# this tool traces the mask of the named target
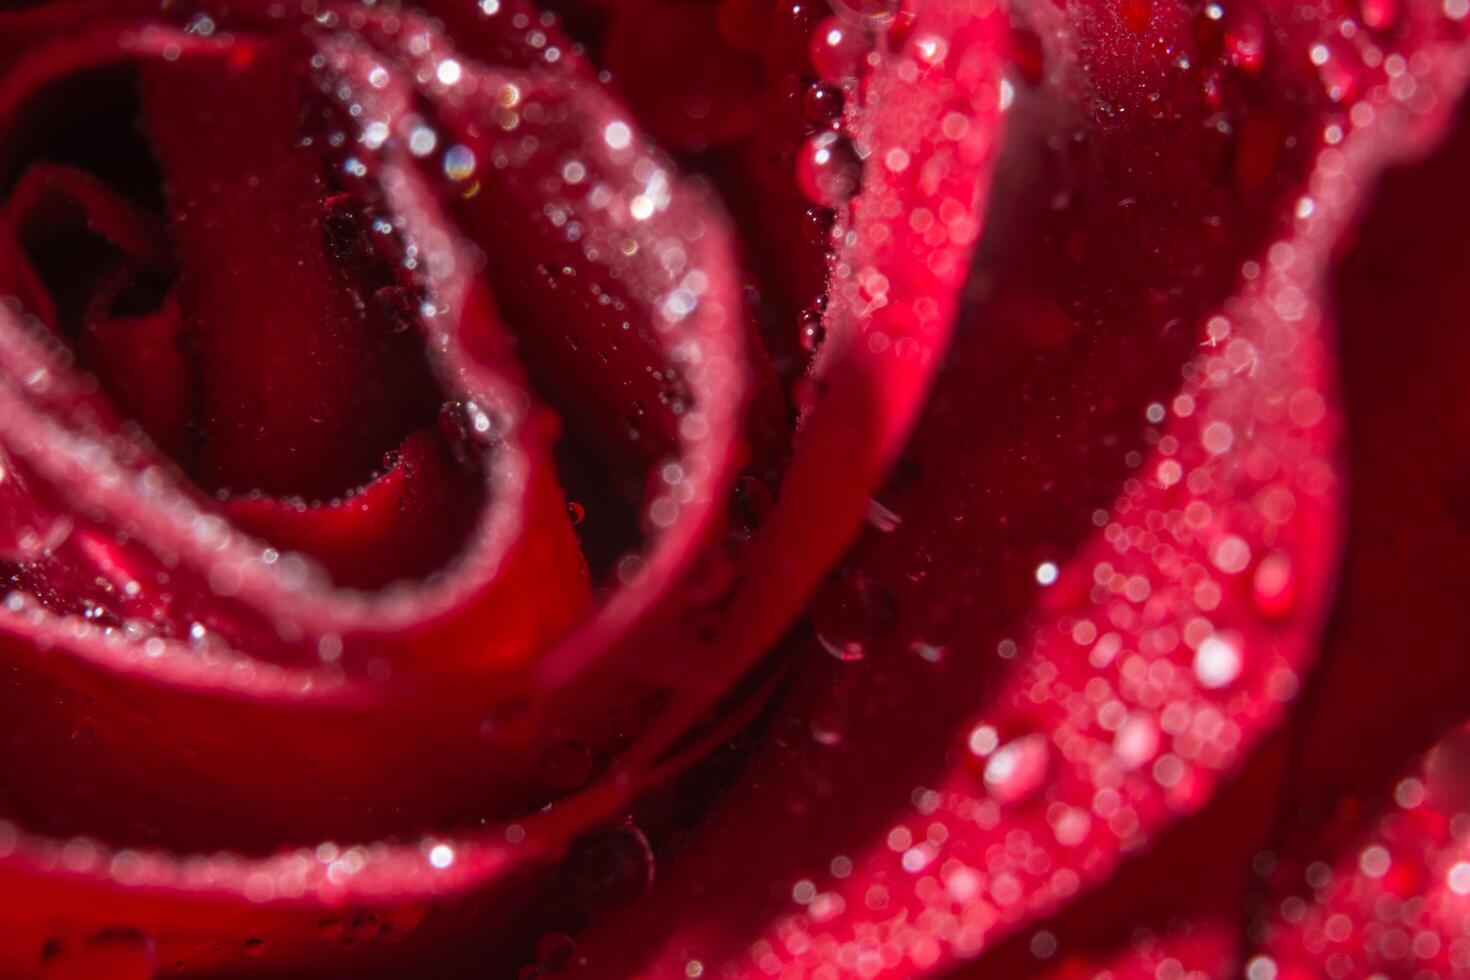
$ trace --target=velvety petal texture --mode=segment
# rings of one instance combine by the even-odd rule
[[[1102,977],[1451,977],[1470,973],[1464,576],[1456,572],[1470,520],[1464,397],[1467,126],[1457,105],[1470,67],[1470,10],[1462,0],[748,0],[208,1],[44,0],[0,8],[0,976],[13,977]]]

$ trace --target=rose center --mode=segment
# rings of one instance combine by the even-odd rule
[[[316,554],[341,580],[364,585],[434,569],[452,554],[477,509],[479,460],[458,455],[438,423],[446,397],[435,378],[417,325],[423,298],[414,283],[413,255],[351,155],[353,143],[305,81],[300,58],[283,44],[244,47],[228,56],[160,60],[80,75],[46,89],[30,111],[53,121],[7,168],[14,175],[3,194],[3,218],[30,267],[30,289],[18,290],[40,320],[73,348],[80,366],[95,376],[115,407],[246,527],[283,546]],[[342,526],[348,512],[406,510],[412,499],[435,500],[447,532],[404,567],[361,569],[336,546],[364,532]],[[380,531],[386,518],[375,513],[369,522]]]

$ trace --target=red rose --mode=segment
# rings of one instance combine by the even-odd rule
[[[1462,574],[1470,488],[1459,395],[1466,127],[1359,213],[1381,168],[1427,154],[1450,127],[1470,58],[1465,0],[997,5],[989,0],[636,0],[558,5],[244,0],[194,5],[60,0],[0,10],[0,746],[0,974],[11,976],[755,977],[994,976],[1449,976],[1470,972],[1470,826]]]

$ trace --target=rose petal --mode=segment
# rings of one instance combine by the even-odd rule
[[[22,836],[2,866],[15,881],[45,880],[7,938],[6,956],[34,956],[23,939],[66,907],[71,930],[86,932],[126,917],[146,938],[159,962],[244,963],[261,940],[286,963],[334,954],[317,924],[342,904],[403,918],[439,894],[484,893],[509,870],[548,859],[579,831],[612,818],[632,787],[606,779],[550,813],[535,813],[547,796],[540,729],[518,735],[513,712],[517,670],[581,613],[585,584],[562,564],[565,515],[531,427],[489,304],[466,277],[473,255],[435,206],[437,195],[394,145],[382,162],[409,240],[450,263],[428,268],[445,326],[431,336],[449,390],[471,395],[469,426],[498,440],[490,456],[488,501],[463,560],[442,577],[369,595],[323,585],[299,563],[238,534],[166,471],[139,468],[150,456],[112,438],[113,420],[21,323],[5,322],[5,435],[39,485],[63,491],[86,524],[70,533],[65,566],[106,569],[126,602],[162,604],[150,548],[176,563],[160,634],[133,639],[117,628],[86,630],[69,612],[19,596],[4,625],[16,640],[5,646],[21,680],[9,693],[38,712],[21,727],[46,747],[35,758],[65,758],[70,796],[52,772],[17,771],[17,813],[54,837]],[[671,243],[696,242],[688,269],[706,272],[705,295],[668,340],[694,397],[672,444],[685,476],[659,474],[667,493],[688,482],[678,520],[651,543],[642,573],[578,637],[578,660],[600,661],[599,650],[660,601],[677,611],[684,597],[670,588],[722,525],[742,412],[741,347],[745,340],[720,221],[699,189],[671,180],[666,213],[639,242],[644,257],[627,267],[646,309],[678,319],[667,300],[678,282],[659,257]],[[134,55],[209,59],[257,50],[246,33],[225,43],[158,29],[127,36]],[[272,857],[184,858],[172,849],[229,847],[259,853],[314,835],[366,840],[394,830],[413,842],[281,853]],[[466,826],[506,808],[532,815],[472,837],[417,838],[426,823]],[[59,874],[50,858],[74,827],[133,847],[70,844],[74,867]],[[89,62],[68,50],[21,75],[21,84]],[[77,40],[95,59],[117,58],[115,26]],[[175,630],[203,608],[211,625],[195,650]],[[100,732],[90,751],[67,750],[58,737],[83,727]],[[612,104],[569,90],[584,113],[611,122]],[[86,814],[88,797],[118,804],[105,814]],[[325,667],[294,667],[299,652],[326,659]],[[593,712],[588,727],[621,725]],[[142,849],[152,838],[168,843],[170,852]],[[505,685],[483,683],[501,670]]]
[[[1464,390],[1458,379],[1468,352],[1463,331],[1444,328],[1463,316],[1459,269],[1467,250],[1461,231],[1470,203],[1460,181],[1470,149],[1470,127],[1462,110],[1454,136],[1429,159],[1389,175],[1333,279],[1342,322],[1352,484],[1352,523],[1337,616],[1309,702],[1295,729],[1292,785],[1271,850],[1275,869],[1263,884],[1267,925],[1255,951],[1261,974],[1286,977],[1430,970],[1453,976],[1468,963],[1462,928],[1470,882],[1455,815],[1465,809],[1465,731],[1459,726],[1470,710],[1461,638],[1466,630],[1463,577],[1455,571],[1465,543],[1464,494],[1465,427],[1424,423],[1457,417]],[[1407,514],[1413,514],[1414,533],[1404,533]],[[1403,763],[1436,742],[1427,756]]]
[[[180,299],[202,394],[198,469],[204,486],[326,499],[361,483],[411,430],[433,423],[441,399],[422,353],[422,340],[412,332],[390,333],[354,307],[343,259],[332,262],[333,236],[346,237],[325,213],[324,159],[298,145],[314,134],[303,126],[301,59],[283,44],[247,48],[228,58],[146,62],[139,72],[149,138],[163,168],[171,221],[181,260]]]
[[[818,644],[747,774],[698,839],[666,871],[662,896],[580,949],[595,964],[641,960],[611,935],[664,936],[641,976],[687,975],[691,963],[723,975],[919,972],[975,956],[1090,887],[1210,798],[1221,777],[1277,721],[1310,659],[1323,616],[1337,531],[1331,368],[1317,292],[1331,250],[1372,170],[1442,120],[1463,72],[1452,56],[1458,31],[1433,4],[1407,12],[1406,46],[1426,45],[1422,66],[1443,66],[1404,87],[1361,85],[1374,110],[1344,122],[1332,102],[1339,81],[1299,77],[1319,25],[1293,23],[1290,46],[1267,52],[1275,83],[1236,94],[1297,135],[1267,171],[1217,169],[1206,149],[1221,129],[1207,98],[1164,81],[1204,60],[1184,10],[1153,4],[1145,37],[1118,33],[1112,9],[1080,14],[1052,69],[1055,86],[1017,99],[1011,153],[988,227],[998,244],[975,270],[984,305],[959,343],[868,539],[812,610]],[[771,827],[781,827],[780,852],[758,849]],[[1042,7],[1030,11],[1045,37],[1057,28]]]
[[[416,800],[432,798],[394,778],[426,771],[413,745],[436,743],[450,766],[483,757],[485,699],[470,686],[449,697],[425,685],[405,684],[393,710],[383,714],[385,643],[358,643],[331,620],[369,627],[386,612],[402,669],[423,670],[479,661],[483,670],[502,652],[523,659],[582,615],[586,581],[559,494],[544,467],[525,472],[538,435],[516,427],[517,413],[493,385],[522,396],[508,378],[489,380],[488,366],[456,364],[451,388],[472,395],[504,426],[490,475],[493,506],[479,517],[467,556],[450,577],[371,596],[323,585],[303,564],[233,530],[129,435],[106,404],[28,329],[7,315],[4,336],[7,447],[14,453],[11,487],[23,489],[49,522],[27,518],[16,539],[46,537],[56,555],[11,572],[13,608],[4,625],[20,656],[31,642],[78,657],[82,688],[119,669],[144,681],[130,702],[53,698],[30,731],[65,729],[80,722],[160,740],[169,750],[152,754],[152,765],[125,778],[128,766],[108,768],[109,752],[87,753],[70,773],[75,790],[135,803],[108,811],[99,823],[113,841],[165,836],[185,820],[192,807],[217,808],[233,794],[218,782],[236,783],[261,766],[240,754],[256,752],[238,734],[252,726],[246,694],[267,698],[345,687],[349,712],[378,712],[377,752],[351,732],[373,726],[313,715],[314,705],[297,698],[274,730],[295,744],[312,744],[312,728],[338,728],[343,765],[319,770],[320,760],[283,751],[271,758],[266,778],[298,787],[256,802],[293,809],[320,834],[343,824],[329,818],[335,806],[403,790]],[[233,841],[243,848],[303,831],[300,821],[262,817],[251,830],[233,819],[196,823],[215,847]],[[18,768],[6,785],[21,811],[55,790],[56,771]],[[196,744],[218,736],[216,781],[180,777],[193,767],[186,731]],[[526,782],[513,778],[488,780],[470,791],[472,812],[483,813],[483,790],[525,800]],[[427,819],[368,804],[362,808],[364,836],[384,832],[392,821]],[[76,812],[60,803],[35,806],[33,827],[61,830]],[[119,57],[116,32],[77,42],[103,60]],[[329,661],[326,669],[295,671],[270,662],[304,655]],[[151,54],[196,42],[155,34]],[[200,696],[231,699],[213,717],[198,708]],[[42,668],[14,690],[55,684]],[[560,584],[555,603],[524,601]],[[463,309],[469,319],[491,315],[482,303]],[[58,509],[66,522],[58,540],[50,540]],[[215,57],[220,49],[201,44],[190,56]],[[288,624],[292,606],[312,624]],[[109,751],[122,750],[129,739],[114,736]],[[540,767],[522,752],[519,767]],[[150,799],[148,786],[169,788]]]
[[[804,417],[776,504],[734,571],[734,588],[719,601],[716,621],[684,633],[710,653],[684,659],[681,699],[645,738],[636,758],[653,759],[702,716],[777,641],[793,613],[859,526],[871,491],[909,430],[951,327],[990,166],[998,96],[993,55],[1001,24],[989,5],[928,11],[906,46],[893,51],[870,84],[871,114],[858,116],[859,138],[869,143],[871,160],[862,195],[853,202],[854,243],[833,258],[837,281],[827,316],[829,338],[813,373],[820,395]],[[891,216],[935,198],[947,202],[957,233],[933,243]],[[945,56],[929,62],[924,86],[915,89],[910,82],[927,50],[912,40],[926,30],[949,39]],[[899,170],[876,163],[891,150],[903,152],[913,165]],[[898,89],[929,104],[929,112],[883,97]],[[947,133],[938,127],[944,106],[965,124]],[[887,272],[882,302],[869,292],[879,268]],[[689,640],[674,648],[690,650]]]
[[[445,447],[433,434],[422,430],[409,436],[397,451],[392,469],[340,503],[298,508],[267,497],[239,498],[226,505],[235,524],[281,547],[313,555],[340,584],[360,588],[380,587],[396,580],[427,576],[443,563],[443,556],[454,552],[472,526],[479,501]]]
[[[138,424],[162,451],[175,459],[186,460],[190,445],[189,419],[193,387],[192,371],[182,353],[183,323],[176,297],[170,295],[158,309],[134,316],[101,318],[89,324],[82,342],[85,361],[103,375],[110,397],[119,411]]]
[[[1267,920],[1247,977],[1301,980],[1311,977],[1427,972],[1454,975],[1470,965],[1470,947],[1463,934],[1470,893],[1470,852],[1463,842],[1467,738],[1463,730],[1445,738],[1420,765],[1396,783],[1391,798],[1373,806],[1378,815],[1362,833],[1359,808],[1345,802],[1335,820],[1293,840],[1275,873]],[[1341,847],[1334,859],[1324,861],[1323,843]]]
[[[758,60],[727,48],[719,35],[717,5],[656,2],[617,4],[604,37],[602,62],[612,74],[618,88],[660,144],[680,151],[696,151],[737,139],[754,127],[758,119],[760,68]]]

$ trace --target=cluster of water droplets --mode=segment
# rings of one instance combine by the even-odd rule
[[[594,142],[544,171],[537,156],[537,126],[568,112],[562,89],[537,91],[508,75],[495,89],[489,112],[500,135],[472,147],[424,111],[374,117],[355,85],[381,92],[402,72],[440,104],[458,109],[484,103],[484,73],[388,5],[318,10],[312,20],[325,38],[340,30],[407,34],[404,62],[371,66],[360,80],[325,51],[311,62],[333,111],[301,147],[328,160],[338,190],[322,202],[321,224],[327,258],[348,275],[362,313],[388,334],[417,329],[436,352],[450,348],[453,309],[436,290],[460,256],[415,233],[382,192],[381,154],[401,147],[430,171],[450,196],[469,201],[502,172],[519,168],[545,176],[543,218],[607,280],[592,287],[593,301],[634,317],[633,301],[646,307],[668,357],[661,403],[678,419],[678,434],[689,451],[653,468],[645,509],[648,527],[657,532],[676,526],[689,506],[711,506],[707,489],[720,463],[704,444],[726,438],[739,406],[724,403],[723,389],[737,387],[739,368],[732,339],[720,335],[724,254],[703,208],[674,208],[678,194],[698,197],[701,188],[678,188],[672,170],[621,117],[602,119]],[[64,363],[41,348],[17,315],[4,323],[7,367],[30,365],[5,384],[6,407],[24,405],[37,424],[17,434],[16,457],[0,456],[0,495],[15,489],[23,499],[48,482],[95,486],[83,523],[42,508],[0,546],[20,570],[2,605],[43,653],[55,641],[83,654],[96,644],[116,650],[109,667],[145,664],[156,680],[243,689],[254,695],[319,693],[340,677],[343,635],[304,624],[290,612],[260,625],[273,647],[303,642],[328,669],[299,670],[238,655],[235,643],[252,646],[228,619],[188,616],[189,602],[173,603],[179,565],[202,565],[208,574],[204,607],[239,597],[251,602],[266,592],[321,593],[331,586],[307,561],[248,539],[192,494],[180,491],[178,475],[158,465],[141,465],[127,436],[47,424],[40,410],[71,398]],[[415,846],[322,844],[264,859],[169,855],[132,849],[114,850],[83,837],[55,842],[0,823],[0,857],[135,887],[235,893],[251,904],[390,889],[428,893],[493,873],[528,833],[512,824],[502,844],[428,837]],[[586,835],[573,845],[566,872],[582,901],[592,905],[624,900],[647,887],[653,858],[641,831],[629,827]],[[472,463],[504,439],[515,420],[503,405],[472,395],[449,399],[440,411],[439,430]],[[352,943],[414,928],[389,909],[364,910],[322,920],[321,939]],[[43,566],[69,548],[89,556],[88,566],[99,568],[97,598],[50,595]],[[572,740],[548,751],[544,775],[557,792],[575,792],[595,774],[588,746]],[[98,946],[123,948],[153,970],[153,943],[143,935],[58,940],[45,954],[48,963],[78,963]],[[524,42],[547,65],[580,52],[547,42],[552,19],[516,14]],[[570,962],[570,939],[549,934],[538,947],[534,970],[556,970]],[[221,39],[214,19],[200,14],[188,26],[190,36]],[[769,507],[768,491],[743,495],[752,516]],[[251,957],[271,954],[264,941],[248,936],[239,946]],[[399,614],[424,614],[427,605],[404,595]],[[396,605],[390,595],[372,597],[374,612]],[[579,275],[570,265],[546,272],[551,279]],[[478,6],[486,19],[502,13],[493,0]],[[29,474],[32,457],[45,460],[45,473]],[[573,104],[592,119],[603,107]],[[289,16],[282,4],[270,16]]]
[[[706,506],[714,461],[704,447],[734,423],[734,406],[719,392],[734,384],[739,371],[735,351],[721,335],[726,316],[718,238],[701,217],[703,188],[686,183],[679,189],[671,166],[638,136],[629,120],[608,113],[601,101],[528,74],[484,68],[456,53],[443,36],[407,17],[375,22],[402,63],[375,66],[366,73],[369,86],[387,86],[394,71],[403,73],[432,96],[436,112],[398,113],[395,118],[367,119],[349,82],[334,82],[334,94],[363,127],[361,138],[377,147],[404,145],[414,157],[440,161],[447,195],[471,202],[489,179],[534,188],[545,234],[563,241],[570,261],[539,267],[547,291],[569,291],[605,317],[621,318],[621,330],[655,335],[667,361],[650,369],[661,411],[673,416],[682,452],[652,469],[643,500],[643,530],[652,535],[678,524],[686,508]],[[557,22],[551,14],[508,13],[494,4],[480,7],[484,20],[509,19],[509,33],[545,64],[581,57],[575,44],[564,52],[550,40]],[[634,399],[624,415],[629,442],[642,443],[650,405]],[[630,553],[614,564],[625,585],[639,579],[649,556]],[[618,355],[618,339],[602,338],[601,364]],[[489,116],[473,124],[476,139],[454,136],[467,119]],[[580,337],[570,332],[565,341],[575,356],[586,356]],[[675,209],[676,193],[687,201]]]
[[[1411,976],[1423,980],[1458,976],[1470,967],[1470,815],[1464,811],[1466,734],[1463,729],[1449,734],[1392,787],[1391,797],[1383,806],[1369,805],[1376,818],[1334,862],[1310,858],[1316,847],[1291,848],[1291,861],[1265,851],[1255,861],[1270,894],[1259,928],[1259,949],[1246,966],[1248,980],[1275,980],[1303,970],[1320,970],[1333,979],[1370,974]],[[1362,818],[1354,807],[1342,807],[1340,818],[1318,835],[1332,841]]]
[[[880,63],[882,50],[901,41],[904,19],[896,4],[885,2],[865,4],[794,2],[779,6],[777,30],[789,36],[786,43],[802,53],[802,73],[787,80],[788,97],[796,104],[803,138],[793,157],[797,187],[810,203],[802,217],[803,232],[810,246],[829,254],[842,243],[845,210],[860,188],[866,155],[849,128],[853,109],[860,101],[865,77]],[[816,354],[827,334],[823,321],[827,303],[826,293],[819,293],[797,316],[798,345],[809,354]]]
[[[1063,904],[1122,854],[1145,848],[1158,826],[1200,807],[1255,733],[1295,697],[1310,650],[1339,491],[1331,449],[1336,431],[1323,379],[1327,363],[1316,291],[1332,243],[1350,218],[1363,174],[1447,106],[1467,66],[1463,50],[1437,40],[1461,37],[1465,10],[1449,2],[1432,13],[1386,5],[1305,18],[1291,29],[1322,34],[1302,47],[1322,86],[1320,97],[1302,96],[1319,114],[1321,130],[1277,133],[1270,147],[1248,137],[1241,150],[1246,178],[1291,144],[1312,149],[1312,164],[1300,189],[1286,197],[1281,234],[1241,266],[1239,294],[1200,325],[1205,347],[1184,366],[1176,395],[1147,406],[1143,448],[1128,451],[1129,477],[1115,503],[1094,513],[1095,536],[1075,556],[1044,556],[1026,571],[1040,590],[1037,620],[992,648],[1010,675],[988,711],[963,733],[962,759],[936,787],[921,786],[878,850],[859,856],[843,854],[791,888],[797,910],[746,951],[753,967],[772,973],[833,963],[873,976],[905,960],[926,968],[944,953],[973,956],[1016,923]],[[842,661],[906,651],[934,663],[962,652],[894,630],[893,598],[869,574],[855,572],[834,578],[812,606],[819,646]],[[1264,59],[1288,57],[1255,8],[1210,5],[1199,13],[1207,24],[1221,24],[1218,71],[1202,72],[1208,98],[1222,112],[1207,124],[1237,134],[1249,116],[1238,78],[1270,70]],[[1374,934],[1409,957],[1441,954],[1438,938],[1384,924]],[[1402,50],[1394,25],[1408,16],[1440,21],[1424,50]],[[1448,859],[1429,861],[1456,894],[1470,893],[1470,871]],[[812,736],[821,746],[840,747],[844,735],[829,711],[813,718]],[[889,533],[904,523],[902,510],[879,503],[869,515],[874,530]],[[1378,877],[1397,866],[1389,847],[1369,847],[1362,865]],[[1119,17],[1136,34],[1152,29],[1149,5],[1124,5]],[[1038,959],[1058,954],[1055,936],[1038,931],[1030,943]],[[1429,908],[1412,902],[1383,907],[1394,920]],[[1276,977],[1274,965],[1260,962],[1251,977]],[[915,561],[916,580],[927,575],[928,561]],[[1200,69],[1181,52],[1176,68]],[[1343,960],[1334,976],[1353,972]]]

